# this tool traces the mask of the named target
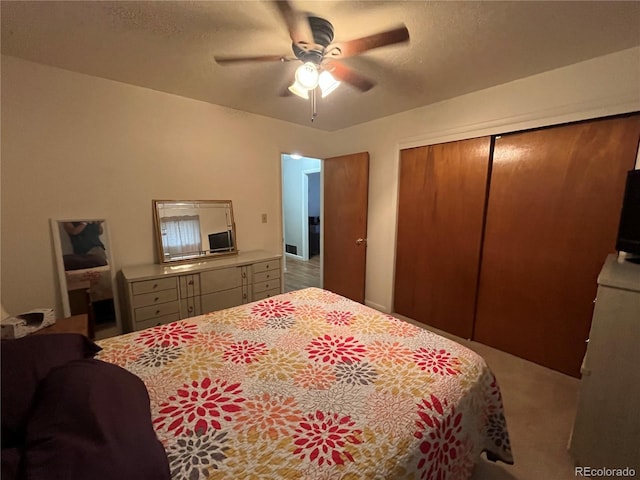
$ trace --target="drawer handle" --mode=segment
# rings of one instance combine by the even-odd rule
[[[246,278],[246,272],[242,272],[242,277],[243,279]]]
[[[265,284],[265,288],[269,288],[269,284]]]
[[[154,289],[158,287],[158,286],[157,282],[156,284],[154,284],[152,288]]]
[[[269,265],[266,265],[265,268],[268,269],[269,267]]]
[[[193,285],[194,284],[193,280],[190,280],[188,283],[188,285]]]
[[[247,298],[247,294],[245,293],[243,293],[243,299],[246,299]]]
[[[270,277],[269,273],[267,276],[266,274],[266,278],[270,278]]]
[[[159,301],[159,297],[155,297],[154,302],[158,302]]]
[[[157,315],[160,314],[160,310],[156,310],[155,314]]]
[[[193,306],[190,306],[188,309],[189,312],[192,312],[193,310]]]

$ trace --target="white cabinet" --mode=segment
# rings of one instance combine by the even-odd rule
[[[241,252],[237,255],[195,263],[170,265],[147,265],[124,267],[122,273],[127,303],[127,317],[125,324],[127,331],[135,331],[189,317],[246,303],[263,299],[283,292],[283,278],[281,274],[281,255],[258,251]]]
[[[570,444],[570,450],[577,465],[595,468],[619,468],[630,467],[640,472],[640,265],[627,262],[618,262],[615,255],[610,254],[598,278],[598,287],[588,346],[583,364],[578,406]]]

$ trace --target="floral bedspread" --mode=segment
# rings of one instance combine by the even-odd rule
[[[101,341],[102,350],[97,358],[123,366],[144,380],[150,395],[154,427],[168,454],[173,479],[468,479],[483,450],[491,458],[512,462],[500,391],[493,375],[481,357],[461,345],[400,320],[321,289],[311,288]]]
[[[67,290],[88,289],[90,296],[92,302],[104,300],[113,298],[111,271],[110,266],[99,266],[90,268],[75,270],[69,270],[65,271],[67,286]]]

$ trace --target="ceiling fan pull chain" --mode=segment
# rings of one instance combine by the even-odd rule
[[[315,119],[317,115],[316,91],[317,89],[315,88],[311,90],[311,93],[310,98],[312,113],[311,117],[311,121],[312,123]]]

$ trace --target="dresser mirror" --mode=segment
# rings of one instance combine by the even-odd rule
[[[113,336],[120,333],[117,304],[117,293],[114,287],[115,271],[108,234],[107,222],[102,218],[51,220],[52,235],[58,272],[62,308],[64,317],[87,314],[88,318],[88,328],[90,336],[98,339]]]
[[[157,249],[160,263],[182,262],[233,254],[237,254],[236,236],[232,205],[231,200],[153,200],[153,207]]]

